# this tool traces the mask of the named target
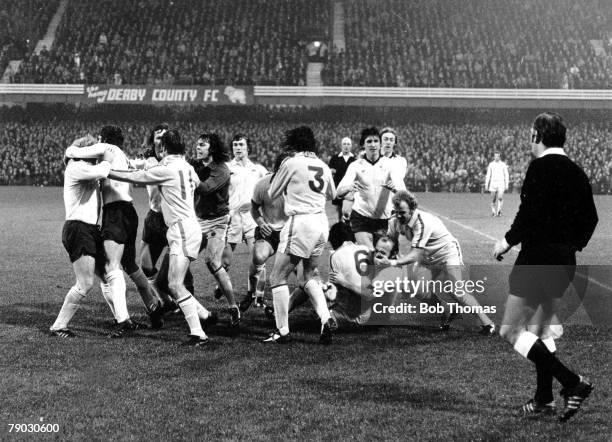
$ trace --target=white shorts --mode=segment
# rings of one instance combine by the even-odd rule
[[[178,221],[169,227],[166,235],[169,246],[169,255],[175,255],[184,256],[192,260],[197,259],[199,252],[202,239],[202,233],[198,222],[196,218]]]
[[[489,192],[493,193],[494,192],[498,194],[498,195],[502,195],[505,191],[505,187],[504,183],[491,183],[489,186]]]
[[[453,239],[427,259],[427,264],[430,265],[463,266],[462,254],[460,246],[457,240]]]
[[[328,239],[329,231],[328,220],[325,213],[320,213],[316,214],[303,214],[290,216],[280,233],[280,241],[278,251],[287,255],[292,255],[304,258],[309,258],[313,256],[320,256]]]
[[[251,215],[250,211],[242,212],[237,211],[233,212],[230,212],[230,221],[227,233],[227,243],[237,244],[254,238],[254,232],[257,225]]]

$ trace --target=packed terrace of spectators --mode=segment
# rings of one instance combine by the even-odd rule
[[[44,36],[48,25],[58,6],[60,0],[0,0],[0,76],[4,73],[9,61],[22,59],[31,53],[38,40]]]
[[[332,50],[323,78],[326,85],[367,86],[490,88],[609,88],[612,84],[612,2],[600,0],[489,0],[344,0],[346,50],[341,53]]]
[[[305,47],[308,42],[304,38],[315,30],[326,29],[330,20],[328,2],[324,0],[291,0],[287,1],[241,0],[206,1],[172,0],[127,1],[123,0],[79,0],[70,2],[57,33],[53,47],[26,59],[19,73],[13,76],[13,83],[45,83],[172,84],[238,84],[299,85],[305,83],[306,58]]]
[[[456,122],[402,122],[395,124],[399,137],[398,152],[407,158],[409,166],[406,182],[410,189],[418,191],[482,192],[487,167],[495,151],[499,151],[510,168],[510,191],[519,191],[529,160],[529,121],[519,123],[512,121],[504,123],[479,121],[476,117],[473,122],[466,121]],[[124,150],[133,158],[142,153],[142,144],[148,130],[161,119],[133,120],[76,116],[72,118],[53,119],[52,117],[32,120],[21,118],[2,118],[0,124],[0,184],[61,185],[63,178],[63,151],[74,139],[87,133],[96,134],[104,124],[117,124],[121,126],[126,138]],[[188,156],[194,156],[197,137],[202,131],[216,131],[230,145],[231,136],[239,132],[247,134],[252,140],[252,159],[263,164],[270,169],[279,150],[283,131],[304,123],[297,111],[294,119],[282,117],[284,110],[259,110],[255,119],[239,117],[232,121],[224,117],[212,119],[199,117],[163,119],[181,131],[188,149]],[[610,193],[612,162],[612,130],[608,124],[583,121],[570,125],[567,153],[585,168],[596,193]],[[320,156],[327,162],[331,155],[338,154],[341,137],[350,136],[356,153],[360,130],[373,124],[367,121],[334,119],[325,116],[339,113],[336,109],[318,110],[320,117],[305,123],[312,127],[320,144]],[[148,115],[145,111],[134,115]]]
[[[29,55],[11,81],[23,83],[193,84],[304,85],[307,61],[306,48],[313,35],[328,41],[331,49],[322,76],[324,85],[489,88],[610,88],[612,84],[612,2],[604,0],[489,0],[483,4],[482,0],[344,0],[346,50],[341,52],[334,49],[330,31],[333,23],[332,2],[325,0],[206,0],[198,2],[187,0],[80,0],[70,2],[57,34],[55,44],[38,55]],[[11,26],[44,34],[45,20],[57,2],[1,0],[0,5],[8,5]],[[31,7],[41,9],[42,4],[45,12],[25,12]],[[12,31],[4,34],[19,35],[24,33]]]

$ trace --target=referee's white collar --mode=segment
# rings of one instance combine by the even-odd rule
[[[560,155],[567,156],[563,148],[557,147],[550,147],[552,148],[547,148],[539,157],[539,158],[543,157],[547,155],[554,154]]]
[[[349,157],[353,157],[355,155],[351,152],[349,152],[347,156]],[[338,155],[338,157],[342,157],[345,156],[341,151]]]

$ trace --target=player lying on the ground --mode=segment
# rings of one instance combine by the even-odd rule
[[[389,257],[394,247],[392,240],[387,237],[378,239],[375,245],[375,252],[370,251],[367,246],[355,244],[355,236],[348,224],[340,222],[331,226],[329,234],[329,241],[333,251],[330,255],[330,264],[329,283],[325,284],[321,282],[328,300],[330,313],[334,329],[366,324],[370,318],[372,311],[372,302],[374,298],[372,294],[370,272],[374,263],[374,253]],[[291,293],[290,304],[290,311],[305,303],[308,298],[302,287],[298,287]]]
[[[130,320],[126,299],[126,286],[123,271],[127,273],[135,284],[152,322],[154,328],[163,314],[163,306],[151,286],[147,278],[136,262],[136,245],[138,225],[138,216],[134,207],[130,184],[105,179],[101,183],[101,189],[103,202],[102,227],[101,231],[104,249],[107,260],[105,267],[107,285],[103,285],[102,290],[104,296],[115,315],[118,327],[110,336],[117,338],[146,326]],[[120,127],[114,126],[105,126],[100,130],[99,143],[81,148],[71,146],[66,149],[66,156],[70,158],[101,158],[110,162],[112,168],[127,169],[130,163],[121,148],[125,139]]]
[[[485,183],[485,189],[491,193],[491,205],[492,217],[496,216],[500,217],[503,204],[503,195],[509,186],[509,177],[508,168],[505,162],[501,161],[500,155],[497,151],[494,155],[494,160],[488,165]]]
[[[255,243],[251,255],[251,259],[249,267],[248,290],[246,296],[240,303],[240,311],[245,312],[253,302],[259,307],[263,308],[267,315],[273,314],[273,309],[265,304],[263,287],[265,283],[264,267],[267,260],[277,252],[280,239],[280,233],[287,220],[284,210],[285,201],[282,194],[274,199],[270,198],[268,191],[276,173],[284,160],[291,155],[285,151],[276,156],[273,173],[260,178],[255,185],[251,206],[251,214],[257,225],[255,232]]]
[[[334,198],[336,193],[331,172],[326,164],[317,157],[317,142],[311,129],[305,125],[288,131],[285,135],[283,145],[285,152],[297,152],[283,162],[271,183],[268,195],[273,200],[284,194],[285,201],[284,209],[288,219],[280,233],[280,240],[271,279],[274,310],[277,328],[264,342],[281,343],[290,341],[288,315],[290,294],[287,279],[301,261],[303,265],[303,287],[310,297],[321,320],[321,330],[320,343],[330,344],[332,336],[332,325],[324,293],[320,285],[312,276],[317,268],[328,236],[328,219],[325,211],[326,201]]]
[[[99,202],[99,187],[98,180],[107,177],[111,167],[109,161],[101,161],[98,165],[96,160],[76,159],[65,158],[66,166],[64,177],[64,189],[63,194],[66,216],[62,232],[62,242],[69,256],[77,280],[66,295],[62,306],[56,320],[50,329],[52,335],[64,338],[76,336],[68,327],[69,323],[82,301],[92,288],[94,281],[94,273],[103,279],[105,259],[102,244],[102,239],[97,225]],[[96,141],[90,137],[83,137],[72,143],[77,149]]]
[[[439,218],[429,213],[419,209],[416,197],[408,191],[398,191],[393,198],[395,217],[390,223],[388,233],[390,237],[394,238],[399,250],[398,258],[392,260],[386,257],[377,258],[375,263],[396,266],[418,263],[430,267],[432,274],[432,279],[453,282],[454,287],[456,282],[462,280],[462,269],[463,263],[459,243],[450,233]],[[495,326],[493,322],[486,314],[479,303],[472,294],[466,292],[460,297],[453,291],[449,293],[436,293],[438,297],[448,294],[459,304],[473,307],[482,325],[480,333],[491,337],[495,332]],[[455,314],[450,314],[441,326],[441,329],[448,329]],[[408,253],[403,253],[407,246],[411,247]]]
[[[177,130],[170,130],[162,136],[162,144],[165,154],[160,164],[147,170],[129,171],[112,171],[108,174],[111,179],[138,184],[158,185],[160,189],[163,216],[168,228],[167,235],[169,246],[169,265],[168,284],[170,291],[184,315],[190,330],[189,340],[183,345],[194,346],[202,346],[208,343],[208,339],[199,320],[205,321],[214,317],[184,287],[184,278],[191,261],[197,259],[202,238],[200,227],[194,209],[194,198],[195,188],[200,185],[200,181],[193,167],[187,163],[184,157],[185,147]]]

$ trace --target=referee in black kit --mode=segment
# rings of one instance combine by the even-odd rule
[[[566,421],[577,412],[581,404],[591,393],[593,386],[589,381],[575,373],[562,364],[555,354],[556,349],[554,340],[562,335],[562,327],[554,323],[557,303],[573,279],[575,272],[576,258],[575,254],[586,246],[593,233],[598,219],[588,178],[582,169],[567,157],[563,149],[566,139],[566,128],[562,118],[554,113],[547,112],[539,115],[535,120],[531,131],[532,154],[536,157],[528,167],[520,197],[521,203],[511,228],[502,239],[495,244],[493,255],[499,260],[514,245],[521,244],[521,249],[509,278],[509,294],[500,333],[502,337],[512,344],[517,352],[535,364],[537,376],[536,395],[521,408],[526,415],[553,414],[557,411],[552,391],[553,377],[562,384],[561,394],[564,399],[564,408],[559,417],[559,421]]]

